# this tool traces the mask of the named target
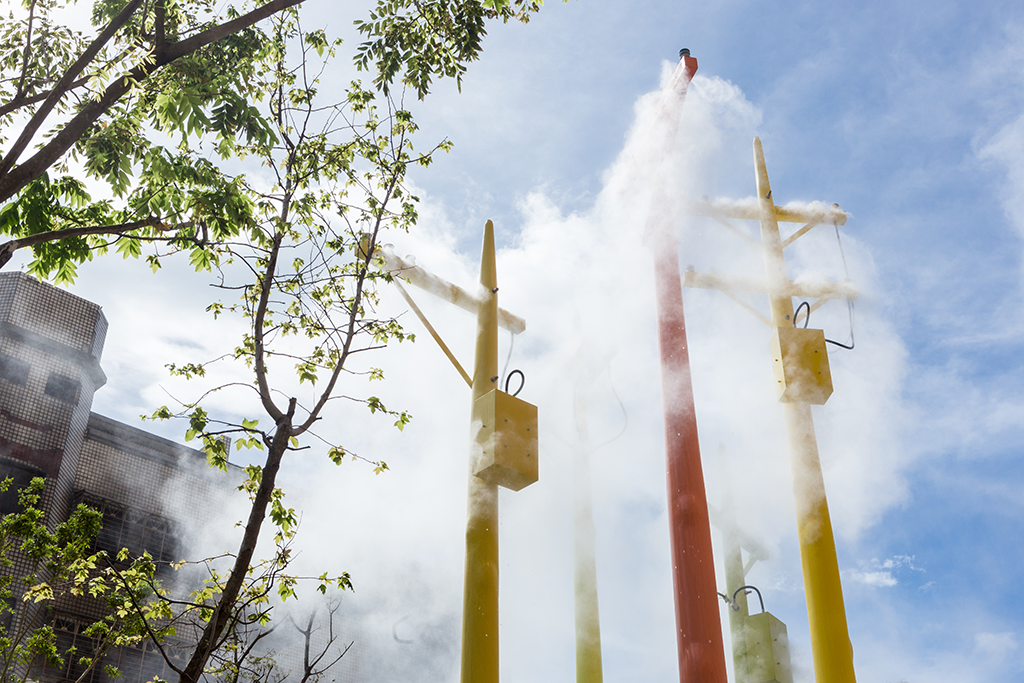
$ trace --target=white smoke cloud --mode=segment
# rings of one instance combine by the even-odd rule
[[[527,319],[527,332],[515,340],[510,368],[522,368],[527,380],[520,397],[540,406],[540,482],[520,492],[501,495],[502,677],[542,682],[569,679],[573,671],[572,532],[572,455],[576,375],[573,360],[582,338],[612,359],[586,398],[592,444],[604,444],[590,457],[605,674],[611,680],[670,680],[677,670],[665,492],[660,378],[650,253],[642,243],[653,183],[665,181],[676,212],[681,266],[758,277],[764,272],[759,252],[716,223],[684,217],[683,203],[701,197],[746,197],[753,192],[751,141],[761,124],[760,112],[727,80],[697,76],[686,103],[677,146],[666,151],[663,133],[652,130],[659,98],[647,95],[637,103],[635,124],[591,208],[564,214],[550,193],[538,190],[521,198],[518,236],[498,251],[499,305]],[[296,570],[308,574],[351,572],[356,591],[341,598],[353,647],[349,664],[372,681],[448,681],[458,672],[469,434],[469,390],[394,291],[384,291],[381,309],[399,315],[420,340],[385,349],[373,361],[388,377],[371,388],[387,406],[409,410],[415,418],[402,434],[358,404],[337,403],[317,430],[350,451],[389,463],[390,471],[377,477],[360,461],[334,466],[316,448],[292,456],[280,475],[296,489],[288,503],[303,511]],[[769,610],[786,607],[797,671],[810,672],[809,648],[803,628],[793,495],[781,409],[775,399],[768,350],[768,328],[717,291],[690,290],[685,299],[696,408],[709,498],[713,504],[730,485],[740,526],[767,546],[771,558],[756,565],[748,579],[763,589]],[[903,473],[916,456],[899,445],[904,414],[899,401],[906,352],[889,324],[870,254],[856,239],[842,237],[851,276],[862,292],[856,311],[856,351],[830,351],[836,393],[814,414],[832,516],[839,540],[857,538],[906,495]],[[127,296],[108,307],[112,331],[108,354],[122,382],[133,389],[125,406],[97,395],[97,410],[128,420],[140,405],[163,404],[174,385],[141,368],[147,354],[180,351],[182,338],[210,349],[227,336],[219,324],[185,309],[203,310],[207,293],[176,291],[166,276],[162,276],[181,329],[169,334],[152,309]],[[448,219],[444,206],[425,195],[419,227],[390,239],[399,255],[414,254],[419,265],[465,288],[477,281],[479,247],[460,253],[461,229]],[[820,226],[794,244],[789,277],[845,277],[832,226]],[[413,289],[414,297],[465,368],[472,365],[474,319],[464,312]],[[845,305],[832,303],[815,312],[810,325],[845,343],[850,329]],[[136,321],[135,336],[118,343],[117,318]],[[727,453],[731,477],[726,478],[713,457],[720,442]],[[785,182],[774,183],[779,203],[819,197],[787,197]],[[883,583],[894,568],[865,568]],[[764,136],[768,168],[772,172],[772,138]],[[501,332],[501,364],[509,348],[509,336]],[[766,302],[751,295],[744,300],[766,312]],[[227,401],[219,407],[233,414],[243,408]],[[756,225],[736,226],[756,238]]]
[[[591,456],[602,638],[606,676],[638,680],[673,677],[676,667],[665,495],[659,370],[650,254],[641,242],[663,136],[650,131],[658,99],[648,95],[637,104],[637,121],[618,160],[604,175],[605,187],[590,210],[564,214],[546,192],[536,191],[522,198],[519,237],[498,252],[499,305],[527,319],[527,332],[515,341],[511,365],[527,373],[522,397],[539,405],[541,424],[541,481],[519,493],[501,493],[502,676],[543,682],[571,676],[573,643],[571,493],[575,356],[582,335],[595,348],[614,352],[608,368],[587,399],[592,443],[614,439]],[[458,622],[460,611],[469,392],[430,339],[423,333],[417,345],[387,350],[388,377],[401,382],[383,388],[382,398],[408,407],[416,417],[404,435],[348,431],[367,453],[387,459],[393,470],[377,479],[346,463],[342,471],[311,461],[308,473],[333,487],[310,491],[303,531],[310,538],[331,537],[331,545],[303,551],[320,562],[341,554],[356,583],[356,597],[381,625],[379,645],[386,643],[387,625],[415,612]],[[766,327],[718,292],[692,291],[685,294],[698,417],[710,500],[715,501],[724,482],[712,455],[720,441],[727,451],[740,524],[772,549],[771,560],[757,564],[749,580],[792,593],[800,584],[788,456],[782,418],[773,394]],[[862,295],[857,308],[857,350],[832,354],[836,394],[815,416],[834,524],[841,538],[856,538],[906,494],[902,474],[914,456],[901,450],[899,397],[905,353],[878,300],[870,254],[855,240],[844,236],[847,262]],[[676,160],[665,173],[676,204],[701,196],[745,196],[752,191],[751,141],[761,116],[736,87],[719,79],[697,78],[687,101]],[[467,288],[475,281],[478,253],[455,254],[451,225],[428,197],[419,229],[395,241],[397,254],[414,254],[420,266]],[[681,263],[758,277],[764,270],[759,254],[720,226],[680,219]],[[844,277],[832,226],[822,226],[796,243],[789,275]],[[416,300],[466,367],[471,363],[473,318],[414,290]],[[457,670],[458,633],[455,629],[431,652],[399,648],[393,656],[438,663],[438,673]],[[845,306],[833,303],[814,314],[812,326],[823,325],[829,337],[845,341],[850,329]],[[809,671],[809,647],[799,641],[801,614],[790,614],[799,670]],[[893,566],[857,570],[866,582],[896,583]],[[393,293],[385,293],[385,306],[405,307]],[[399,588],[413,580],[423,588],[411,595]],[[500,336],[502,365],[508,349],[508,335]],[[328,504],[352,512],[325,513]],[[769,591],[768,602],[789,601]]]
[[[898,555],[881,561],[875,558],[867,562],[861,561],[859,568],[848,572],[847,576],[854,581],[875,587],[894,587],[900,582],[894,574],[901,569],[919,572],[924,572],[925,570],[913,564],[914,557],[903,555]]]

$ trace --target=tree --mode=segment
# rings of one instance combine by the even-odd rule
[[[210,668],[211,676],[226,683],[279,683],[287,679],[297,683],[316,683],[324,678],[341,660],[353,646],[354,641],[342,641],[335,618],[341,606],[341,600],[333,595],[326,597],[324,610],[315,607],[298,621],[289,617],[289,628],[280,626],[269,628],[248,622],[233,632],[227,645],[218,652]],[[298,664],[297,670],[286,669],[282,662],[288,650],[299,649],[302,657],[294,657]]]
[[[221,160],[236,155],[238,144],[267,144],[274,133],[256,107],[266,90],[266,35],[258,23],[300,4],[303,0],[270,0],[244,12],[206,0],[94,0],[92,20],[96,35],[89,36],[66,23],[67,0],[22,0],[23,12],[0,18],[0,145],[6,147],[0,161],[0,232],[12,238],[0,246],[0,268],[20,249],[33,248],[32,273],[68,284],[75,278],[75,266],[113,244],[126,256],[140,256],[140,242],[161,241],[190,246],[192,258],[200,269],[206,265],[204,253],[210,242],[234,237],[245,231],[254,219],[248,196],[218,166],[197,153],[195,142],[210,137]],[[356,23],[367,39],[357,50],[356,61],[362,69],[375,70],[374,85],[385,94],[399,80],[424,98],[434,76],[462,78],[466,64],[479,56],[486,18],[527,21],[541,3],[528,0],[380,0],[369,20]],[[104,186],[114,200],[95,200],[72,166],[80,162],[92,184]],[[154,132],[179,139],[172,149],[154,142]]]
[[[97,0],[92,15],[99,34],[90,40],[58,22],[59,0],[25,0],[26,15],[0,21],[0,121],[6,130],[27,119],[21,131],[0,138],[11,141],[0,166],[0,230],[13,238],[0,247],[0,267],[17,248],[33,248],[32,273],[70,283],[77,264],[112,246],[127,256],[140,256],[147,241],[158,247],[146,257],[155,270],[169,254],[186,252],[197,270],[215,270],[222,288],[241,299],[211,303],[211,315],[241,315],[250,329],[237,346],[217,360],[168,365],[173,375],[202,378],[218,363],[241,363],[252,371],[252,384],[218,386],[210,390],[250,392],[262,412],[235,423],[209,415],[203,403],[209,392],[174,409],[160,408],[152,417],[188,419],[187,440],[199,439],[212,466],[226,467],[225,435],[235,435],[238,446],[264,451],[262,464],[247,466],[244,486],[252,503],[238,550],[225,571],[211,571],[209,581],[188,600],[175,602],[159,592],[133,606],[140,614],[159,609],[170,620],[185,610],[201,627],[189,663],[176,670],[182,681],[195,683],[247,622],[269,620],[269,611],[246,612],[273,589],[288,598],[292,579],[277,572],[268,581],[252,580],[258,540],[267,516],[278,528],[278,543],[284,543],[297,522],[275,481],[284,457],[317,441],[313,430],[331,401],[347,397],[391,418],[399,429],[410,419],[404,411],[387,409],[376,396],[347,396],[342,390],[354,356],[409,337],[395,320],[374,317],[375,283],[391,278],[374,267],[373,253],[384,230],[407,230],[416,220],[416,201],[404,185],[409,168],[428,166],[436,152],[449,148],[447,140],[418,153],[411,144],[416,125],[402,102],[407,88],[419,99],[427,95],[434,78],[453,77],[460,83],[467,63],[479,57],[487,19],[527,21],[540,4],[526,0],[380,0],[368,20],[356,23],[366,40],[356,49],[356,65],[374,73],[371,88],[354,81],[341,101],[321,105],[316,86],[324,63],[340,46],[322,31],[302,31],[294,7],[300,0],[274,0],[242,14],[230,8],[218,16],[206,0],[127,2]],[[270,189],[247,175],[230,175],[216,162],[242,158],[271,171]],[[72,170],[79,163],[92,181],[105,185],[112,199],[94,200]],[[318,393],[313,405],[299,404],[294,386],[309,383]],[[330,443],[323,450],[338,464],[349,454],[342,444]],[[44,140],[32,155],[22,161],[29,143]],[[274,21],[266,30],[255,25],[268,16]],[[383,379],[382,370],[370,368],[370,379]],[[378,472],[388,469],[382,461],[371,461]]]
[[[205,195],[205,210],[214,208],[209,194],[220,189],[227,210],[214,211],[206,228],[229,231],[224,222],[243,218],[224,178],[185,150],[176,154],[149,143],[147,125],[158,131],[203,125],[229,145],[238,134],[251,139],[267,134],[248,112],[262,36],[255,24],[302,1],[272,0],[241,14],[231,8],[221,16],[207,0],[190,1],[96,0],[91,17],[97,33],[90,38],[62,22],[67,6],[58,0],[23,0],[24,12],[0,19],[0,34],[4,39],[0,53],[0,140],[6,148],[0,163],[0,225],[14,239],[0,247],[0,265],[18,248],[35,246],[34,272],[42,276],[55,272],[60,282],[74,278],[74,264],[88,257],[97,243],[86,236],[130,234],[156,236],[175,228],[175,238],[196,240],[202,231],[191,221],[178,220],[181,207],[195,205],[194,214]],[[89,176],[106,184],[122,204],[92,200],[83,182],[70,173],[70,163],[81,160]],[[151,195],[162,187],[162,204],[173,226],[146,210],[152,205]],[[132,188],[133,167],[137,167],[138,186]],[[211,118],[203,114],[204,106],[218,113]]]
[[[104,551],[92,551],[92,544],[100,528],[102,514],[84,505],[78,505],[68,519],[49,528],[39,502],[45,486],[44,478],[35,478],[18,494],[20,510],[0,516],[0,682],[21,683],[36,675],[39,667],[46,665],[63,669],[69,664],[78,673],[76,680],[81,681],[101,665],[106,654],[114,647],[135,645],[150,636],[161,640],[167,633],[167,626],[146,623],[153,618],[150,610],[134,608],[144,603],[157,583],[154,578],[156,566],[148,555],[132,558],[124,551],[113,559]],[[110,611],[106,616],[87,625],[84,631],[96,644],[93,652],[77,652],[74,647],[62,649],[46,616],[56,601],[68,596],[88,596],[105,601]],[[0,491],[7,491],[12,480],[0,481]],[[26,605],[23,610],[14,610],[18,601]],[[115,566],[115,558],[124,565],[119,571]]]
[[[79,683],[92,678],[96,670],[104,670],[111,679],[122,674],[106,660],[117,647],[137,647],[149,639],[164,654],[167,639],[196,625],[197,602],[179,599],[158,580],[162,567],[147,552],[133,557],[126,548],[112,554],[95,546],[103,515],[87,504],[78,504],[68,519],[49,528],[40,502],[45,486],[44,478],[36,478],[16,494],[19,510],[0,516],[0,682],[23,683],[40,678],[44,667],[57,669]],[[283,646],[266,647],[264,643],[276,630],[266,626],[270,594],[279,584],[292,587],[300,578],[286,574],[291,556],[290,543],[295,530],[284,533],[273,557],[251,566],[241,598],[234,607],[236,627],[230,630],[211,658],[211,675],[228,683],[279,683],[291,674],[278,663]],[[328,599],[324,619],[314,607],[302,625],[291,622],[300,639],[283,645],[302,648],[300,683],[320,680],[347,652],[350,646],[340,645],[334,619],[341,602],[333,596]],[[85,625],[80,632],[92,647],[61,642],[48,614],[66,599],[88,597],[105,602],[108,614]],[[209,580],[190,597],[194,600],[217,584],[219,578],[213,570]],[[13,480],[0,480],[0,494],[7,492]],[[347,574],[330,582],[347,588]],[[211,571],[214,557],[196,563]],[[327,577],[317,579],[326,590]],[[326,633],[314,643],[316,631]]]
[[[232,354],[212,362],[170,367],[173,373],[189,377],[204,377],[216,363],[242,362],[254,372],[253,384],[219,386],[212,390],[252,392],[271,424],[262,428],[256,415],[235,425],[211,418],[200,400],[186,403],[180,410],[159,409],[154,417],[186,416],[190,425],[186,439],[199,438],[212,465],[226,467],[224,435],[234,435],[237,447],[265,451],[264,464],[247,466],[245,487],[253,502],[231,570],[198,603],[207,608],[191,660],[179,673],[183,681],[198,681],[209,659],[244,620],[237,609],[245,600],[246,582],[264,520],[269,515],[283,540],[295,527],[295,512],[285,506],[275,480],[285,454],[301,448],[299,438],[310,433],[330,401],[338,391],[352,356],[407,337],[395,320],[379,320],[372,315],[375,281],[389,278],[372,267],[372,254],[383,229],[407,229],[416,218],[415,199],[403,186],[410,165],[428,166],[433,153],[448,146],[444,142],[423,154],[414,152],[410,137],[416,129],[410,114],[388,95],[378,105],[373,93],[353,82],[344,101],[324,106],[317,101],[317,85],[322,66],[313,69],[313,55],[329,57],[338,43],[328,43],[321,32],[303,33],[294,14],[279,19],[267,47],[268,58],[274,60],[268,104],[276,144],[253,142],[245,151],[272,171],[273,185],[267,192],[242,184],[253,201],[253,221],[244,239],[211,245],[212,262],[221,275],[221,288],[242,296],[237,303],[215,301],[209,308],[213,315],[238,315],[247,320],[250,330]],[[312,383],[320,394],[313,405],[301,405],[294,396],[281,401],[278,393],[294,388],[286,378],[293,374],[298,384]],[[390,410],[372,396],[360,400],[373,412],[389,413],[400,428],[409,420],[408,414]],[[346,454],[341,445],[332,444],[327,454],[339,464]],[[288,61],[288,45],[298,45],[302,56],[291,65]],[[378,461],[377,472],[388,467]]]

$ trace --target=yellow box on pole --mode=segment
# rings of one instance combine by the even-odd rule
[[[744,627],[746,638],[746,664],[749,672],[746,680],[752,683],[793,683],[790,660],[787,629],[785,624],[769,613],[764,612],[747,617]]]
[[[834,391],[825,343],[824,332],[820,330],[783,326],[775,329],[770,342],[778,397],[781,402],[823,405]]]
[[[538,461],[538,416],[537,407],[502,391],[495,389],[478,399],[474,414],[482,420],[481,431],[477,440],[484,448],[475,474],[486,482],[517,491],[537,481],[539,472]]]

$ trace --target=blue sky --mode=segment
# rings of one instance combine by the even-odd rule
[[[857,666],[863,680],[949,680],[952,670],[967,680],[1015,680],[1022,624],[1005,600],[1020,576],[1021,552],[1013,537],[1021,525],[1021,235],[1024,228],[1024,117],[1024,11],[1015,3],[780,3],[731,2],[706,4],[581,2],[552,6],[528,26],[496,32],[490,53],[470,76],[464,98],[485,100],[478,137],[462,143],[423,185],[444,195],[452,217],[468,213],[447,197],[480,194],[481,210],[521,225],[511,205],[538,189],[565,213],[588,210],[630,124],[638,96],[654,87],[655,63],[687,45],[701,63],[700,75],[732,82],[761,117],[749,128],[762,137],[777,198],[836,201],[854,215],[844,230],[872,265],[874,278],[863,300],[899,340],[896,366],[863,361],[859,373],[899,374],[887,397],[901,408],[887,445],[902,454],[902,465],[891,472],[901,492],[871,508],[870,519],[839,547],[842,567],[891,586],[845,580]],[[716,159],[708,175],[726,196],[751,195],[750,153]],[[473,111],[446,109],[437,118],[464,124]],[[781,616],[793,630],[803,617],[795,600]],[[682,248],[682,263],[712,259]],[[858,334],[869,340],[873,331],[859,315]],[[701,429],[706,452],[717,437]],[[499,133],[489,132],[487,119],[500,121]],[[749,133],[733,147],[749,149]],[[845,483],[826,479],[831,492]],[[505,237],[514,244],[516,226]]]
[[[752,196],[751,138],[762,139],[776,201],[836,201],[853,215],[842,232],[852,279],[860,287],[854,352],[830,350],[837,393],[815,412],[859,681],[1018,681],[1024,622],[1014,601],[1024,560],[1018,537],[1024,525],[1024,410],[1022,258],[1024,231],[1024,7],[1012,2],[826,3],[731,1],[701,5],[662,1],[580,0],[550,4],[527,26],[494,26],[460,93],[449,83],[414,108],[425,141],[449,136],[455,150],[414,179],[424,200],[420,228],[393,240],[398,252],[460,285],[474,283],[483,220],[497,223],[502,304],[529,321],[512,358],[528,375],[523,397],[539,405],[542,417],[542,481],[502,500],[503,680],[541,682],[572,676],[570,410],[580,336],[594,358],[612,355],[588,398],[594,442],[612,440],[592,455],[606,680],[673,680],[675,669],[661,448],[660,402],[649,256],[639,248],[652,162],[629,155],[644,145],[644,99],[685,46],[701,63],[687,103],[670,182],[674,198]],[[335,424],[341,437],[392,466],[381,478],[347,464],[340,471],[309,456],[288,470],[303,492],[305,558],[353,571],[352,625],[365,647],[352,662],[379,681],[401,680],[404,665],[435,680],[455,680],[458,633],[468,391],[425,334],[415,345],[387,351],[388,399],[409,408],[416,419],[404,434],[357,429],[363,418],[340,411]],[[720,442],[729,453],[741,522],[773,551],[751,574],[771,612],[789,625],[798,681],[812,681],[784,432],[771,392],[766,330],[720,294],[686,292],[697,411],[711,500],[725,479],[712,457]],[[111,381],[97,396],[95,410],[126,421],[162,402],[166,356],[233,343],[229,332],[200,315],[208,292],[182,283],[175,268],[150,279],[141,267],[108,261],[85,268],[77,292],[102,304],[112,324],[104,364]],[[679,218],[681,264],[758,276],[759,261],[714,228]],[[843,277],[834,235],[820,227],[797,245],[789,272]],[[464,363],[471,362],[473,320],[414,293]],[[811,320],[834,339],[849,333],[844,309],[833,302]],[[351,32],[328,4],[307,0],[307,25],[330,18],[334,30]],[[133,277],[147,293],[112,290],[111,277]],[[403,617],[404,638],[420,645],[397,646],[391,630]],[[143,296],[161,296],[167,309],[145,310]],[[400,314],[404,305],[392,295],[383,306]]]

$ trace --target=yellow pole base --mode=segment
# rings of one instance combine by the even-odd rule
[[[803,575],[816,683],[855,683],[852,645],[850,640],[834,539],[814,431],[810,405],[803,403],[784,403],[784,408],[791,453],[791,460]]]

